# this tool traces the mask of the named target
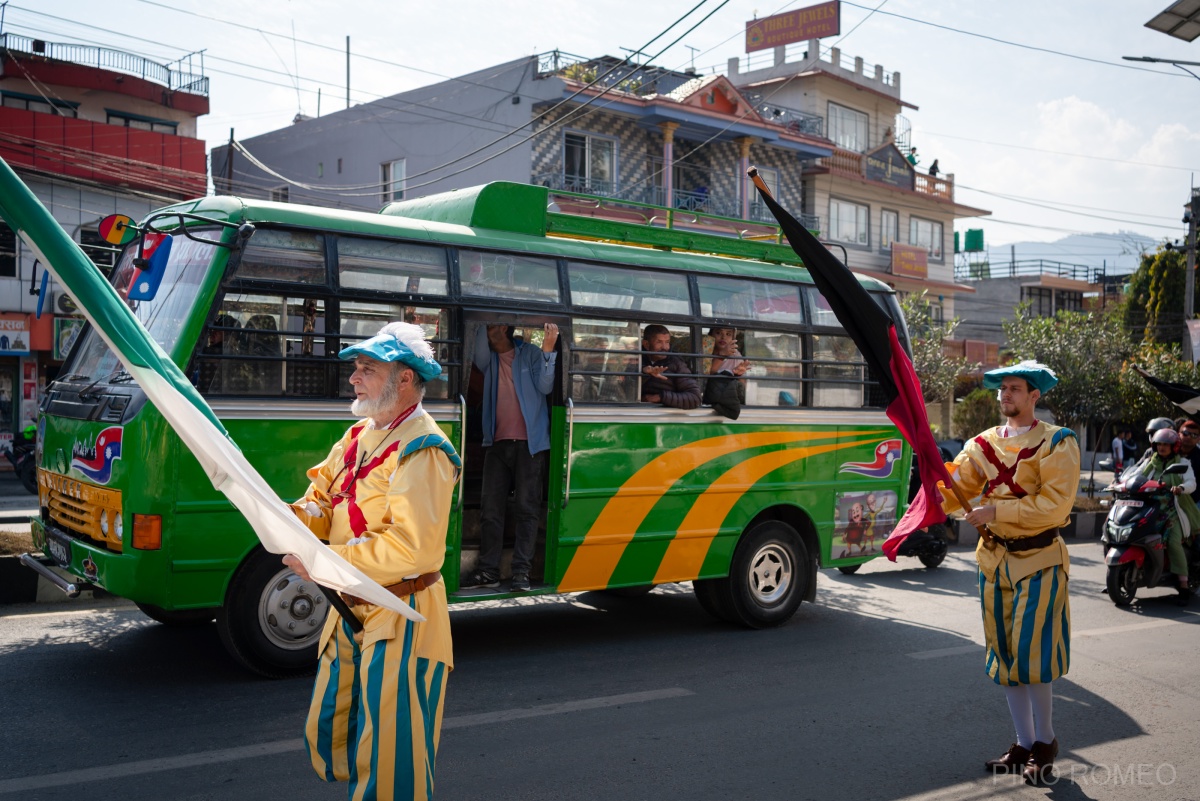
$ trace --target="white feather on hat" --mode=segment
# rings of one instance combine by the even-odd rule
[[[432,348],[425,338],[424,330],[417,325],[405,322],[393,322],[385,325],[379,330],[378,335],[386,334],[391,336],[410,350],[414,355],[426,361],[434,361],[435,357]]]

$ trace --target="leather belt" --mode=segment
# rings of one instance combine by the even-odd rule
[[[383,588],[397,597],[403,598],[414,593],[419,592],[431,586],[441,579],[441,572],[430,572]],[[364,605],[372,605],[367,601],[352,595],[341,593],[341,597],[349,606]]]
[[[1031,536],[1014,539],[995,538],[997,542],[1009,552],[1020,552],[1047,547],[1053,543],[1059,535],[1060,530],[1056,527]]]

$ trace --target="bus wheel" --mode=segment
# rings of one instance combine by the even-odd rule
[[[137,607],[147,616],[157,622],[165,625],[181,627],[205,625],[211,622],[215,619],[217,612],[216,608],[196,609],[168,610],[154,605],[137,603]]]
[[[316,667],[318,643],[329,604],[313,581],[304,581],[281,563],[281,557],[256,547],[233,575],[224,606],[218,611],[217,622],[222,642],[233,657],[249,670],[269,678],[281,678],[312,673]]]
[[[737,622],[732,607],[732,600],[729,589],[729,579],[725,578],[715,579],[696,579],[692,582],[695,596],[704,610],[713,617],[726,622]]]
[[[734,621],[753,628],[778,626],[792,617],[805,596],[810,573],[810,559],[807,549],[796,531],[784,522],[766,521],[756,526],[744,535],[736,550],[732,561],[729,580]]]

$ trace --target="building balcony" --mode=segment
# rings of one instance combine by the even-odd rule
[[[1102,284],[1106,282],[1106,271],[1100,267],[1039,259],[1030,259],[992,263],[986,261],[955,265],[955,280],[968,282],[997,279],[1044,277],[1064,279],[1090,285]]]
[[[79,44],[50,42],[10,33],[0,34],[0,52],[14,56],[20,55],[116,72],[137,77],[143,80],[158,84],[174,91],[189,93],[207,97],[209,92],[209,79],[203,75],[203,64],[201,59],[198,73],[176,69],[131,53],[100,47]],[[39,76],[43,82],[50,82],[43,76]]]
[[[817,162],[834,174],[857,177],[866,180],[866,154],[836,147],[832,155]],[[918,172],[914,169],[914,183],[911,190],[919,194],[950,202],[954,202],[954,182],[952,176],[932,176]]]
[[[207,188],[207,168],[205,143],[201,140],[22,109],[0,107],[0,154],[11,166],[28,168],[46,174],[86,180],[105,185],[148,191],[163,197],[203,197]]]

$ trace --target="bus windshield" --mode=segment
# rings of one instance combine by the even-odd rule
[[[134,314],[158,344],[169,354],[175,346],[192,307],[199,295],[201,286],[217,246],[178,236],[174,242],[163,280],[155,297],[151,300],[127,301]],[[119,361],[93,327],[87,327],[62,370],[66,380],[102,381],[118,374],[122,368]],[[110,279],[118,294],[124,298],[137,271],[133,263],[137,253],[137,242],[126,248]]]

